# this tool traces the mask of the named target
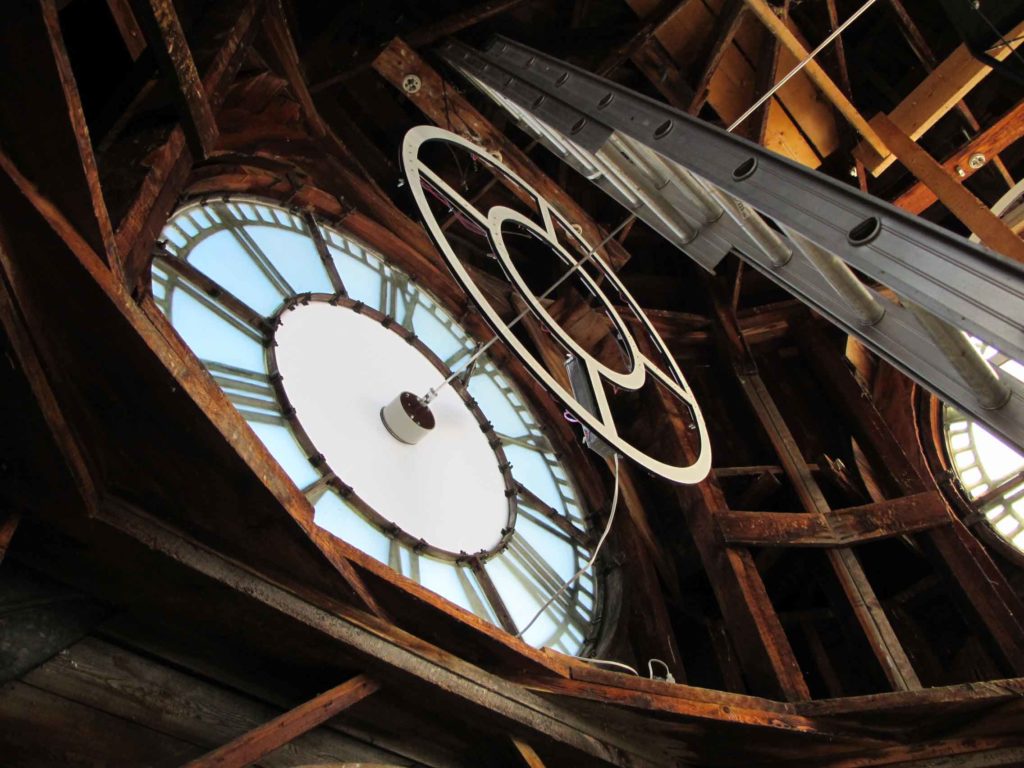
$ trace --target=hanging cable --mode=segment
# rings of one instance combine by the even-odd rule
[[[671,672],[667,663],[660,659],[655,658],[651,658],[648,662],[649,679],[663,679],[668,682],[675,682],[675,679]],[[655,662],[659,663],[664,668],[665,672],[664,678],[656,678],[653,669],[653,665]]]
[[[516,636],[521,638],[556,599],[594,564],[605,541],[610,532],[615,516],[619,493],[619,456],[616,452],[613,457],[614,461],[614,488],[609,517],[604,530],[590,558],[585,565],[581,568],[549,598],[523,629],[518,632]]]

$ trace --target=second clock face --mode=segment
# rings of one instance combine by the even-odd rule
[[[159,306],[268,448],[314,505],[317,524],[457,604],[514,633],[590,558],[593,539],[569,474],[525,400],[486,356],[431,404],[438,425],[420,445],[404,445],[388,434],[379,411],[403,390],[422,394],[467,362],[477,344],[431,296],[406,275],[338,231],[274,205],[253,199],[231,198],[183,207],[163,230],[166,253],[153,262],[153,294]],[[599,595],[596,577],[590,570],[554,601],[523,638],[529,643],[579,654],[594,637]]]

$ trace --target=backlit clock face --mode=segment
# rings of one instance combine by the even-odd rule
[[[513,633],[528,622],[540,607],[589,559],[594,542],[571,479],[524,399],[489,359],[483,357],[430,405],[438,425],[422,443],[408,446],[392,437],[380,419],[380,409],[405,390],[422,395],[467,361],[477,345],[433,297],[402,272],[337,231],[273,204],[244,197],[190,204],[178,211],[163,231],[164,254],[154,259],[152,288],[156,302],[279,463],[313,503],[319,525],[451,601]],[[593,639],[598,598],[596,577],[589,570],[547,609],[523,637],[529,643],[577,654]]]

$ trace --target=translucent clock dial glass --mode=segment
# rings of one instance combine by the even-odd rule
[[[999,536],[1019,551],[1024,552],[1024,455],[988,430],[980,423],[949,405],[945,405],[943,413],[944,430],[947,452],[952,466],[969,498]],[[1024,366],[981,341],[971,339],[984,358],[1004,376],[1010,376],[1024,382]]]
[[[572,479],[524,398],[490,359],[483,356],[431,405],[438,417],[437,431],[415,446],[402,445],[386,432],[378,410],[405,389],[419,394],[425,383],[440,384],[447,372],[462,371],[478,344],[431,295],[403,272],[341,232],[312,218],[264,201],[231,197],[187,205],[175,213],[162,232],[162,249],[152,266],[152,291],[157,304],[261,440],[314,506],[316,524],[481,618],[516,634],[590,557],[594,541]],[[593,642],[597,626],[599,582],[591,568],[545,610],[523,637],[529,643],[576,655]]]

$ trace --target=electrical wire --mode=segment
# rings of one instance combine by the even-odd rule
[[[667,663],[660,659],[652,658],[648,661],[648,666],[649,678],[654,679],[663,679],[669,682],[676,682]],[[664,667],[665,673],[664,678],[656,678],[653,669],[654,661],[660,664]]]
[[[615,516],[619,494],[620,483],[619,478],[619,456],[616,452],[614,456],[614,488],[609,517],[604,530],[590,558],[585,565],[581,568],[550,597],[528,623],[515,636],[521,638],[556,599],[594,564],[603,545],[610,532]]]

